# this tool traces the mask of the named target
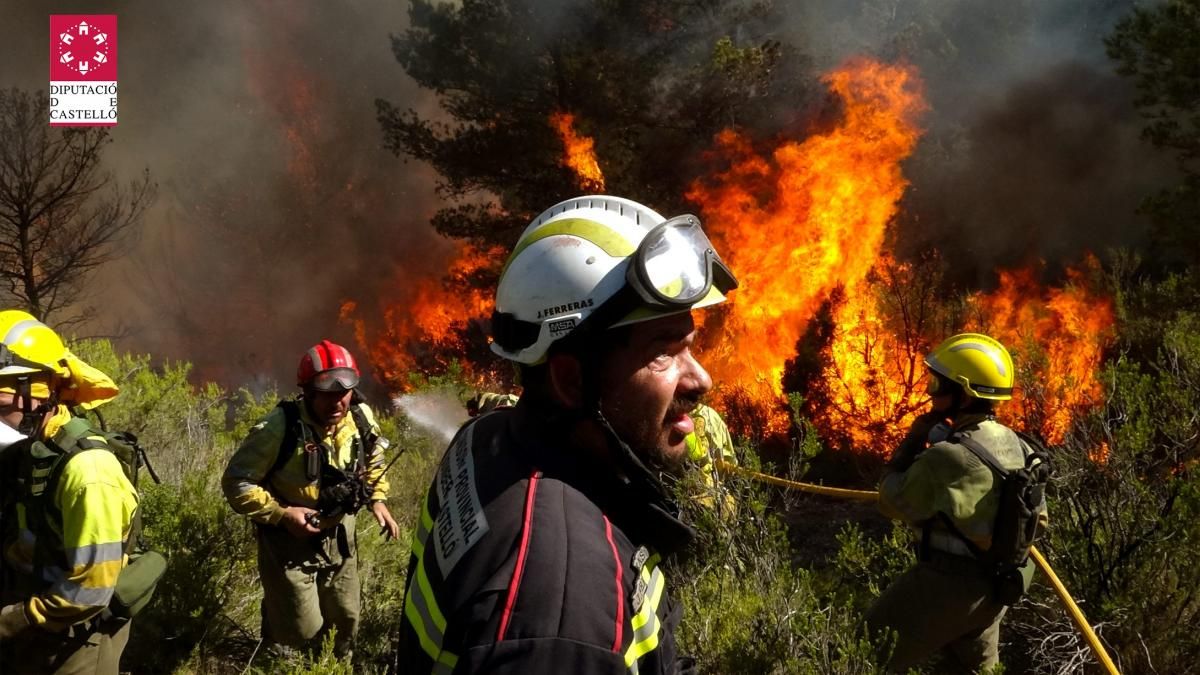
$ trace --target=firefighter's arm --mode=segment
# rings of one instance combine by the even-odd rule
[[[87,450],[73,457],[64,468],[55,500],[62,514],[63,538],[68,569],[49,588],[26,601],[26,614],[31,623],[52,631],[62,631],[72,625],[87,621],[104,610],[109,604],[119,575],[124,566],[124,542],[137,507],[137,496],[114,454],[104,450]]]
[[[879,506],[883,514],[893,519],[901,520],[911,523],[920,523],[934,516],[937,511],[937,494],[944,486],[937,465],[938,453],[935,446],[915,457],[906,470],[901,471],[890,469],[885,472],[879,487]]]
[[[276,408],[263,420],[254,426],[231,458],[222,477],[222,489],[229,504],[236,512],[248,516],[256,522],[273,525],[278,524],[284,515],[284,506],[278,502],[264,484],[267,475],[275,464],[283,438],[286,421],[282,409]]]
[[[913,422],[908,432],[894,451],[888,463],[888,471],[906,471],[928,445],[927,441],[931,431],[937,424],[943,421],[942,414],[931,411],[918,416]]]
[[[386,499],[390,486],[386,478],[384,469],[387,461],[383,444],[377,443],[374,448],[369,449],[367,483],[373,487],[371,501],[382,501]],[[371,432],[378,437],[382,437],[381,431],[373,413],[369,406],[363,405],[362,410],[365,418],[371,426]]]

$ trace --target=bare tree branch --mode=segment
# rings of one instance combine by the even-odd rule
[[[0,90],[0,295],[6,302],[18,304],[45,321],[83,299],[84,279],[98,267],[118,257],[129,237],[135,234],[145,212],[157,193],[147,170],[125,187],[114,183],[113,175],[100,169],[102,150],[110,141],[106,131],[98,128],[51,128],[47,123],[47,99],[42,93],[32,94],[16,89]],[[85,308],[76,317],[55,316],[57,324],[76,323],[89,313]]]

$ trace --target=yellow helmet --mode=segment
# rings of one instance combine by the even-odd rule
[[[962,333],[949,338],[936,347],[925,359],[925,364],[934,372],[961,385],[968,394],[978,398],[994,400],[1011,400],[1014,383],[1014,370],[1011,356],[1002,344],[990,337],[976,333]],[[936,377],[930,384],[930,394],[937,393]]]
[[[18,310],[0,310],[0,354],[0,377],[38,373],[61,375],[68,374],[65,362],[67,350],[61,338],[49,327],[26,312]]]

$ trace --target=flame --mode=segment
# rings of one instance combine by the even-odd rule
[[[915,73],[906,67],[857,59],[824,78],[844,106],[842,119],[832,128],[800,142],[784,141],[768,154],[759,154],[747,137],[727,129],[717,137],[715,154],[729,168],[693,185],[687,197],[700,205],[717,244],[741,280],[713,334],[704,337],[704,362],[721,388],[725,408],[750,404],[770,411],[764,434],[782,433],[790,423],[782,402],[784,367],[797,353],[798,340],[815,325],[822,336],[818,372],[805,395],[805,411],[829,443],[884,456],[899,442],[916,416],[928,408],[923,358],[945,327],[898,321],[882,300],[907,293],[913,271],[882,250],[886,233],[907,183],[899,167],[920,138],[916,120],[925,107]],[[1113,319],[1111,301],[1087,290],[1083,271],[1071,271],[1071,284],[1048,290],[1035,283],[1032,270],[1002,272],[998,290],[969,298],[975,315],[989,319],[979,329],[1014,347],[1018,355],[1041,355],[1022,372],[1036,386],[1019,390],[1014,405],[1026,426],[1053,443],[1061,442],[1075,414],[1102,401],[1102,390],[1096,376]],[[828,316],[813,324],[823,307]]]
[[[966,300],[972,319],[958,330],[983,332],[1005,344],[1013,355],[1018,371],[1012,403],[1002,404],[1000,415],[1004,420],[1053,444],[1062,443],[1077,415],[1103,403],[1103,391],[1098,375],[1115,320],[1112,300],[1090,289],[1086,279],[1100,264],[1090,256],[1081,268],[1068,270],[1068,283],[1062,287],[1043,287],[1036,281],[1034,269],[1000,270],[998,288],[991,293],[975,293]],[[917,414],[928,409],[923,358],[944,335],[921,335],[933,326],[889,326],[878,299],[886,293],[898,294],[898,284],[911,284],[911,268],[882,255],[869,285],[876,292],[847,297],[834,313],[834,334],[823,354],[827,362],[815,398],[821,404],[810,409],[816,423],[829,439],[843,439],[858,450],[885,456],[899,442]],[[1096,448],[1091,454],[1095,458],[1107,456],[1107,448]]]
[[[924,302],[938,303],[935,286],[913,283],[919,272],[884,251],[885,237],[907,185],[900,166],[919,140],[918,118],[926,107],[915,71],[908,67],[856,59],[824,78],[842,106],[839,120],[802,141],[785,140],[762,152],[748,136],[729,129],[717,135],[711,157],[722,169],[693,183],[685,196],[699,205],[714,241],[742,282],[723,308],[698,316],[708,322],[702,335],[703,362],[718,384],[718,402],[735,432],[761,437],[785,435],[791,424],[783,398],[785,369],[808,331],[818,336],[804,410],[829,444],[882,455],[894,448],[915,416],[927,409],[923,357],[946,333],[946,322],[898,320],[898,297],[924,293]],[[1098,264],[1091,259],[1060,288],[1040,287],[1032,270],[1001,271],[998,289],[966,298],[971,321],[962,328],[989,333],[1010,347],[1023,370],[1013,406],[1026,425],[1054,444],[1062,441],[1076,412],[1103,402],[1097,375],[1114,319],[1112,301],[1089,289],[1086,279]],[[483,272],[496,276],[503,252],[461,245],[446,277],[420,280],[404,300],[384,306],[384,328],[373,341],[361,320],[353,319],[360,344],[368,345],[377,371],[393,390],[408,390],[413,384],[409,374],[444,372],[452,358],[471,354],[470,330],[492,311],[492,290],[470,280]],[[576,172],[584,189],[603,190],[603,177],[593,152],[593,141],[574,132],[574,116],[559,111],[549,117],[567,149],[562,162]],[[481,382],[490,375],[472,369],[470,357],[463,359],[466,379]],[[357,315],[356,305],[345,306],[344,317]]]
[[[809,406],[809,412],[828,440],[844,442],[861,451],[884,455],[897,445],[915,417],[926,410],[928,397],[925,393],[923,351],[924,346],[917,325],[892,326],[881,308],[880,295],[908,282],[912,271],[909,265],[897,263],[887,254],[881,256],[867,283],[844,295],[844,300],[834,308],[832,323],[834,327],[828,346],[822,352],[826,364],[821,372],[820,396],[812,397],[819,406]]]
[[[1012,405],[1031,431],[1036,431],[1051,444],[1062,443],[1077,413],[1104,403],[1103,387],[1097,375],[1115,322],[1115,310],[1112,299],[1092,292],[1086,280],[1088,272],[1098,270],[1099,262],[1089,255],[1082,268],[1068,270],[1068,283],[1062,288],[1043,289],[1037,284],[1032,270],[1001,271],[999,286],[993,293],[973,295],[971,302],[980,317],[980,328],[1007,346],[1017,360],[1018,372],[1023,381],[1018,381]]]
[[[490,316],[494,305],[493,290],[477,282],[476,277],[494,272],[504,259],[501,248],[482,249],[460,241],[443,277],[420,277],[414,282],[407,272],[395,282],[396,289],[410,289],[402,299],[388,298],[382,309],[382,328],[373,340],[367,323],[357,315],[357,303],[343,302],[341,320],[353,324],[358,343],[369,353],[376,374],[394,392],[410,391],[417,382],[414,376],[444,373],[450,368],[451,361],[456,361],[464,370],[462,377],[471,382],[481,382],[489,375],[473,365],[469,356],[477,345],[470,332],[480,319]]]
[[[784,365],[795,354],[797,341],[820,307],[838,287],[853,297],[861,293],[864,280],[880,255],[886,227],[907,184],[898,164],[911,153],[920,134],[915,119],[926,107],[913,69],[859,59],[831,73],[824,80],[844,105],[843,117],[835,127],[800,142],[785,141],[766,158],[757,154],[748,138],[729,129],[717,136],[715,153],[730,167],[711,179],[694,182],[686,197],[700,205],[718,246],[738,275],[742,286],[731,296],[721,335],[705,339],[705,362],[716,381],[730,383],[764,405],[781,397]],[[783,431],[789,421],[781,412],[770,419],[771,432]]]
[[[603,192],[605,188],[605,180],[594,152],[594,139],[579,135],[574,128],[575,118],[573,114],[559,111],[550,115],[549,122],[558,134],[564,146],[565,153],[561,161],[563,165],[573,170],[578,175],[580,188],[589,192]]]

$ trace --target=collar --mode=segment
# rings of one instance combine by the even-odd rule
[[[573,444],[572,438],[583,417],[566,411],[537,408],[523,398],[511,412],[501,412],[505,420],[506,445],[527,463],[554,479],[560,480],[578,490],[601,509],[636,545],[646,543],[662,554],[667,555],[685,548],[695,535],[694,530],[680,520],[677,506],[658,486],[644,485],[642,480],[620,476],[617,459],[605,456],[601,450],[587,449]]]
[[[953,419],[953,429],[956,431],[968,430],[977,427],[984,422],[989,421],[994,421],[995,417],[993,413],[968,413],[955,416]]]
[[[43,423],[41,438],[46,439],[52,439],[72,418],[72,414],[66,405],[58,404],[52,412],[47,413]]]

